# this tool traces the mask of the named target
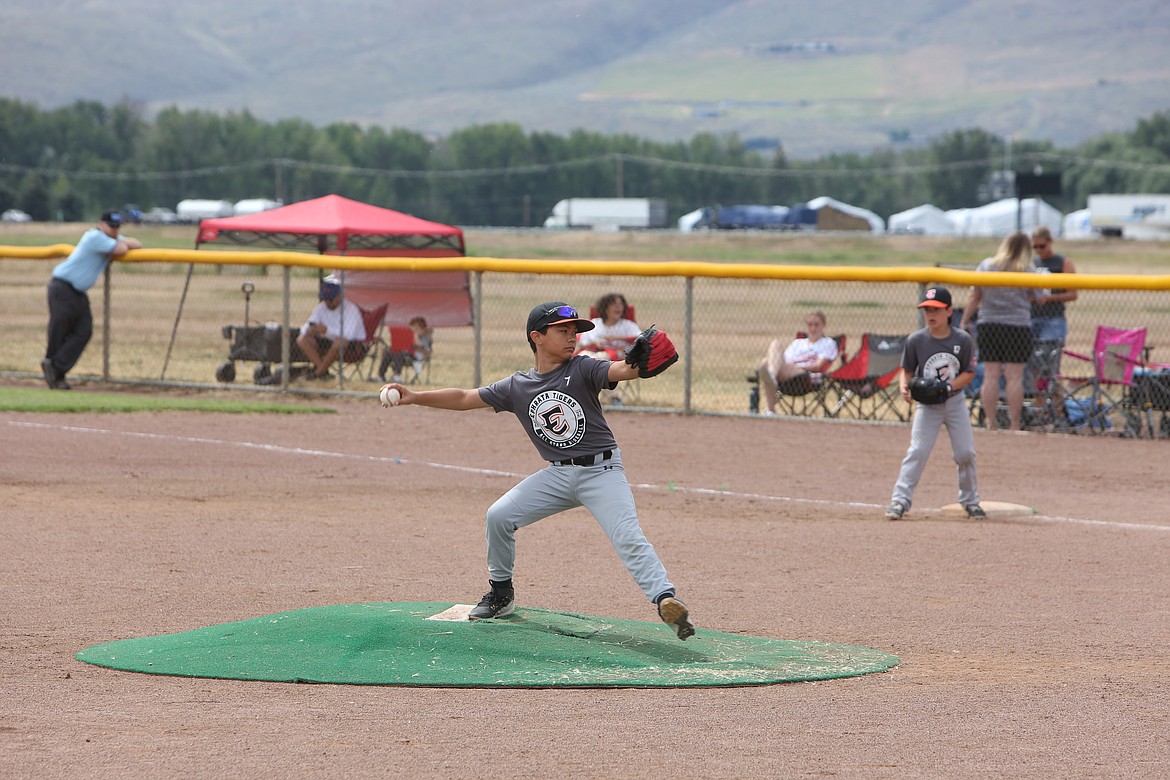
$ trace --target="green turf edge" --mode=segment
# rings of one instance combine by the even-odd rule
[[[337,604],[285,612],[178,633],[95,644],[77,653],[77,660],[113,669],[171,676],[281,682],[467,688],[731,687],[834,679],[886,671],[900,663],[898,657],[870,648],[815,642],[793,642],[700,629],[696,637],[682,643],[661,623],[606,618],[524,607],[511,618],[470,623],[423,620],[452,606],[447,602]]]
[[[0,387],[0,412],[57,413],[113,413],[179,411],[191,411],[238,414],[265,413],[290,414],[335,414],[336,410],[324,407],[220,398],[176,398],[159,395],[139,395],[118,393],[59,391],[43,389]]]

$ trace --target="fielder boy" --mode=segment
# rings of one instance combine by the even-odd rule
[[[976,370],[973,341],[967,332],[950,327],[953,311],[951,293],[943,287],[933,287],[926,290],[918,308],[922,310],[926,327],[911,334],[905,344],[899,381],[901,395],[908,402],[917,402],[912,427],[911,442],[900,471],[886,515],[890,520],[900,520],[912,505],[912,496],[942,426],[947,428],[958,473],[959,501],[969,517],[979,519],[986,516],[979,503],[977,485],[973,429],[962,389],[974,379]]]
[[[526,337],[534,355],[534,367],[475,390],[452,388],[416,392],[396,382],[384,386],[399,393],[398,403],[461,411],[485,408],[514,413],[548,466],[524,479],[491,506],[486,515],[487,558],[490,589],[469,615],[472,620],[506,617],[514,612],[515,531],[553,514],[584,505],[594,516],[638,586],[657,609],[660,617],[683,641],[695,633],[685,604],[678,598],[661,561],[640,528],[631,491],[615,439],[603,415],[598,395],[602,389],[613,389],[618,382],[654,376],[677,361],[677,353],[666,334],[651,328],[644,331],[626,353],[625,363],[574,355],[578,334],[595,326],[564,302],[548,302],[535,307],[527,318]]]

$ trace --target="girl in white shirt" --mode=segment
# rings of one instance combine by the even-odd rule
[[[765,415],[774,415],[777,401],[777,392],[779,385],[787,383],[802,375],[806,375],[810,383],[814,385],[819,383],[823,374],[838,357],[838,348],[836,340],[825,335],[826,316],[819,310],[810,313],[806,318],[805,324],[808,335],[794,340],[785,348],[780,340],[773,340],[769,346],[766,356],[761,362],[758,371],[761,395],[767,404]]]
[[[597,312],[600,316],[593,318],[594,329],[581,334],[578,340],[578,352],[595,358],[616,361],[624,360],[626,350],[640,332],[638,325],[625,317],[630,305],[621,293],[609,293],[599,299],[595,306]]]

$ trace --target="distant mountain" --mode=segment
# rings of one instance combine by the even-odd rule
[[[689,139],[699,132],[736,133],[764,148],[779,141],[794,158],[926,140],[950,129],[980,127],[1005,137],[1050,140],[1064,147],[1109,130],[1129,130],[1137,119],[1170,107],[1170,3],[1147,0],[1107,3],[1096,0],[938,0],[782,2],[774,0],[381,0],[206,0],[184,3],[161,0],[5,0],[0,7],[0,93],[50,108],[84,98],[111,104],[127,97],[150,110],[172,105],[221,111],[249,111],[262,119],[301,118],[319,126],[341,120],[409,128],[438,136],[474,124],[506,121],[563,134],[577,128],[663,140]]]

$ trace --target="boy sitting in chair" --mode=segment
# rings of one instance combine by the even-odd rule
[[[413,341],[409,351],[392,351],[388,349],[382,356],[377,377],[384,385],[387,381],[386,374],[388,368],[392,368],[393,373],[390,382],[404,382],[403,372],[409,364],[413,370],[413,377],[409,382],[414,383],[420,380],[422,370],[432,351],[434,331],[428,324],[424,316],[414,316],[409,323]]]

